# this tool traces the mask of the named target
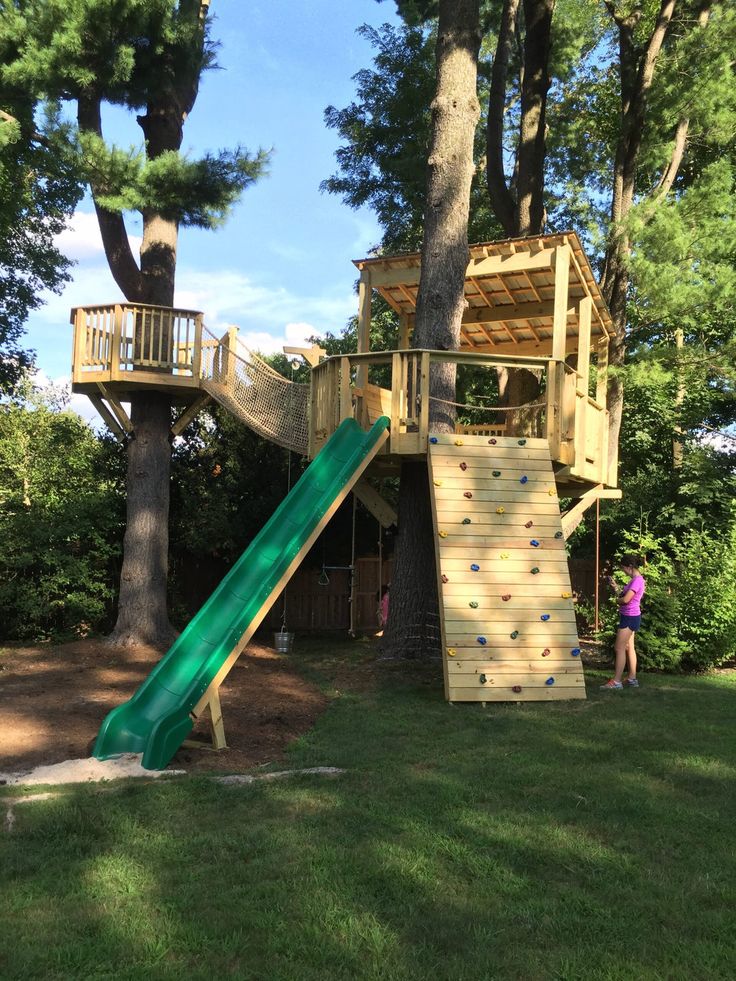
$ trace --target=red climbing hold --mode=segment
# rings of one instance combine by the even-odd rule
[[[511,594],[505,594],[501,596],[502,601],[506,602],[510,600],[511,598]]]
[[[529,521],[525,523],[524,527],[527,528],[527,529],[532,527],[533,526],[533,522],[534,521],[530,520]]]
[[[466,491],[463,496],[466,498],[471,499],[473,495],[472,496],[472,492],[468,491]]]
[[[448,577],[444,574],[441,577],[442,584],[443,583],[448,583],[449,581]]]
[[[488,443],[491,445],[496,445],[497,441],[495,438],[492,438],[488,440]]]
[[[546,657],[550,655],[551,652],[549,648],[545,648],[542,652],[542,657]]]
[[[522,691],[522,686],[518,685],[516,685],[512,687],[512,691],[516,693],[518,693]]]
[[[467,463],[465,462],[461,462],[459,465],[459,466],[462,471],[466,471],[467,469]]]

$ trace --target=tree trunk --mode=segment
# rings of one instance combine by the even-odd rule
[[[480,114],[476,88],[480,37],[478,0],[440,0],[437,52],[437,85],[432,107],[432,129],[427,168],[427,195],[421,269],[413,343],[414,347],[454,351],[459,348],[468,253],[467,230],[471,182],[474,168],[473,153],[474,134]],[[413,657],[428,656],[441,652],[435,560],[427,470],[425,463],[403,462],[399,498],[399,524],[388,623],[383,648],[391,654]],[[430,379],[430,428],[434,431],[454,431],[455,365],[433,366]]]

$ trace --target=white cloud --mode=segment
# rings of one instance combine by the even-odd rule
[[[104,257],[104,249],[95,212],[76,211],[71,219],[67,228],[56,237],[55,242],[58,249],[71,260],[78,261],[85,261]],[[140,251],[141,238],[137,236],[129,236],[131,247],[135,255]]]

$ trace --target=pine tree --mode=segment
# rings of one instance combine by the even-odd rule
[[[173,306],[178,234],[181,226],[215,227],[242,191],[264,170],[264,154],[251,155],[239,148],[194,160],[180,152],[186,120],[194,106],[202,73],[214,63],[214,46],[210,37],[208,19],[209,0],[44,0],[32,4],[20,0],[2,11],[0,37],[17,50],[17,56],[2,68],[4,81],[36,95],[75,104],[77,125],[75,140],[79,173],[91,189],[108,264],[115,280],[127,301]],[[117,622],[111,638],[115,643],[167,645],[173,634],[167,614],[168,530],[171,403],[167,395],[135,393],[131,400],[131,416],[135,437],[127,447],[127,520]],[[122,150],[103,139],[103,106],[118,105],[134,114],[143,136],[143,150]],[[142,216],[143,236],[139,262],[134,256],[125,227],[124,212],[137,211]]]

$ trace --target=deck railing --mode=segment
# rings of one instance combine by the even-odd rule
[[[117,382],[129,380],[133,371],[155,373],[159,383],[166,384],[169,375],[171,384],[180,385],[191,379],[194,385],[199,382],[203,315],[197,311],[139,304],[106,304],[76,308],[71,312],[74,330],[73,382]]]
[[[535,371],[541,376],[543,390],[542,405],[537,404],[526,414],[536,434],[547,436],[553,461],[568,468],[570,476],[598,483],[610,483],[607,472],[607,446],[608,412],[579,387],[583,377],[565,362],[536,357],[492,356],[467,353],[418,350],[342,355],[330,358],[313,369],[310,430],[310,456],[314,456],[343,419],[352,416],[366,426],[382,413],[391,417],[391,434],[384,453],[395,455],[426,455],[429,432],[429,379],[433,364],[453,362],[460,366],[495,368],[523,368]],[[390,378],[389,385],[378,387],[367,382],[369,368],[382,369]]]

